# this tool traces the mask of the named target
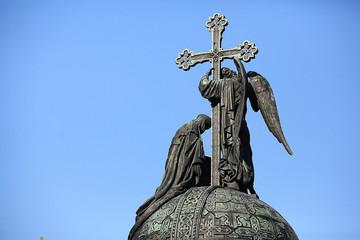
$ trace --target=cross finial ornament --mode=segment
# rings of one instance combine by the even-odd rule
[[[248,62],[255,57],[258,50],[254,43],[251,43],[247,40],[234,48],[224,49],[221,48],[222,33],[223,33],[228,22],[224,15],[220,15],[219,13],[215,13],[205,24],[211,33],[212,47],[209,52],[201,52],[197,53],[186,49],[181,53],[177,54],[180,55],[175,59],[175,63],[181,68],[186,71],[197,64],[209,61],[212,63],[212,72],[213,80],[220,80],[221,61],[225,59],[231,59],[236,57],[245,62]],[[221,154],[220,149],[220,109],[219,104],[212,107],[211,146],[212,151],[211,154],[211,185],[220,185],[220,181],[219,166]]]

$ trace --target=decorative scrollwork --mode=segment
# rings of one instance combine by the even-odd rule
[[[195,53],[192,51],[187,50],[189,49],[184,49],[183,52],[178,54],[180,56],[175,59],[175,63],[177,64],[179,68],[181,68],[186,71],[193,65],[191,61],[191,56]]]
[[[132,240],[158,240],[167,239],[172,240],[187,239],[191,240],[200,239],[248,239],[299,240],[295,232],[282,216],[272,207],[252,196],[231,188],[223,188],[214,186],[210,187],[191,187],[187,192],[172,199],[166,203],[143,223],[142,227],[137,230]]]
[[[212,60],[213,62],[217,62],[218,60],[222,60],[221,58],[222,54],[221,50],[220,52],[216,50],[212,51],[211,49],[210,51],[210,55],[212,56]]]
[[[244,44],[237,45],[239,46],[235,47],[240,49],[240,59],[241,59],[246,62],[248,62],[252,59],[255,58],[255,54],[258,52],[258,48],[257,47],[256,48],[254,43],[251,43],[247,40],[246,40],[242,43]]]
[[[219,13],[216,13],[212,16],[214,17],[210,17],[208,22],[206,22],[206,27],[210,29],[213,28],[217,27],[219,28],[223,28],[228,24],[228,20],[226,19],[224,15],[220,15]]]

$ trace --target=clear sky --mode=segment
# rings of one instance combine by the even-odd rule
[[[255,187],[261,199],[279,211],[289,222],[302,240],[360,240],[360,175],[359,119],[360,63],[360,4],[356,1],[247,1],[97,1],[0,1],[0,239],[23,240],[37,239],[52,240],[76,239],[87,240],[103,239],[118,240],[126,239],[135,217],[135,211],[153,193],[161,181],[170,141],[178,128],[201,113],[211,115],[209,103],[201,97],[197,87],[200,79],[210,67],[210,63],[200,64],[186,72],[178,68],[173,61],[185,47],[195,52],[208,51],[211,47],[210,34],[204,23],[215,13],[224,14],[229,22],[223,35],[223,48],[234,47],[246,40],[256,43],[259,51],[255,59],[245,65],[246,70],[256,71],[266,77],[273,88],[284,132],[295,155],[290,156],[267,129],[260,113],[254,113],[249,109],[247,117],[252,140],[256,176]],[[206,154],[210,155],[210,131],[203,135]],[[222,65],[234,68],[232,60],[226,60]]]

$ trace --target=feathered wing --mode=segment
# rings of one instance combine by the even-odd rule
[[[273,134],[279,142],[283,144],[287,152],[291,155],[293,154],[286,140],[281,127],[279,116],[275,100],[274,95],[269,83],[265,78],[258,74],[254,72],[248,72],[248,76],[250,77],[250,82],[249,82],[252,86],[254,90],[257,100],[258,106],[268,128]]]

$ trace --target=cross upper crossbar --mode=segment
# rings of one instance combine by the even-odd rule
[[[258,50],[254,43],[250,43],[249,41],[245,40],[244,42],[236,47],[223,50],[222,48],[213,50],[212,48],[209,52],[203,52],[197,53],[186,49],[181,53],[179,53],[179,57],[175,61],[178,66],[186,71],[190,69],[190,67],[194,66],[199,63],[203,63],[204,62],[209,61],[213,63],[222,61],[224,59],[230,59],[236,57],[243,61],[248,62],[254,57]]]

